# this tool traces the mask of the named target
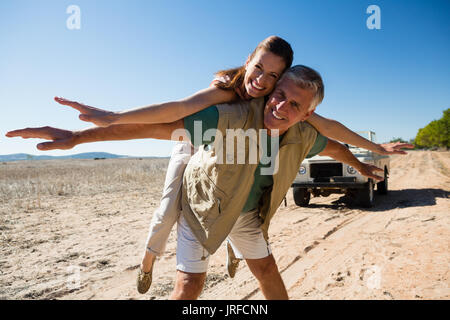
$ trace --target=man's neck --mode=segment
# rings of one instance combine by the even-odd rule
[[[286,132],[288,131],[286,130],[273,129],[275,130],[268,129],[264,124],[264,129],[268,131],[267,132],[268,136],[274,137],[281,136]]]

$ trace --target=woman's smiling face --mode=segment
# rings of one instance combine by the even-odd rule
[[[274,88],[277,81],[283,72],[286,66],[283,58],[265,50],[262,49],[257,51],[253,58],[246,61],[246,73],[244,79],[244,85],[247,94],[253,98],[258,98],[269,94]]]

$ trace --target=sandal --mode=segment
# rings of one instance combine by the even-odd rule
[[[151,285],[152,281],[152,275],[153,263],[152,268],[149,272],[143,272],[140,266],[137,278],[137,289],[140,294],[145,294],[149,289]]]
[[[228,274],[230,278],[234,278],[237,269],[240,261],[241,260],[236,258],[233,250],[229,242],[227,240],[227,268]]]

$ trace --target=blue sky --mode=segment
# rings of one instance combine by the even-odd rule
[[[450,106],[450,1],[377,1],[285,1],[260,0],[256,1],[199,1],[118,1],[44,0],[40,1],[1,0],[0,7],[0,103],[2,114],[0,121],[0,154],[25,153],[58,155],[92,151],[100,151],[139,156],[169,156],[173,142],[145,140],[85,144],[68,151],[40,152],[34,146],[41,141],[4,138],[6,131],[21,128],[47,125],[76,130],[91,126],[77,119],[78,113],[53,101],[55,95],[111,110],[121,110],[149,104],[183,98],[209,85],[215,71],[241,65],[260,41],[270,35],[278,35],[290,42],[294,50],[294,64],[304,64],[319,70],[325,82],[325,99],[316,111],[320,114],[337,120],[356,131],[369,129],[375,131],[380,142],[396,137],[413,138],[421,127],[442,116],[442,111]],[[369,30],[366,25],[368,5],[377,4],[381,10],[381,30]],[[69,5],[78,5],[81,11],[81,29],[69,30],[65,24],[69,16],[65,11]]]

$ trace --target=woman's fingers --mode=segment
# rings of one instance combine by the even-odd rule
[[[113,112],[89,106],[73,101],[68,100],[60,97],[54,97],[55,101],[63,105],[69,106],[79,111],[80,112],[79,119],[83,121],[90,122],[103,127],[110,125],[112,123],[114,114]]]
[[[400,149],[404,148],[413,149],[414,147],[414,145],[407,143],[401,143],[399,144],[394,146],[395,149]]]
[[[80,114],[79,117],[80,120],[88,122],[92,122],[93,121],[93,117],[85,114]]]
[[[111,116],[105,115],[85,114],[80,114],[79,117],[80,120],[87,122],[91,122],[100,127],[106,127],[112,124]]]
[[[408,143],[396,142],[394,143],[381,144],[381,146],[384,150],[383,154],[389,155],[398,154],[403,154],[401,155],[407,154],[407,152],[401,149],[413,149],[414,147],[414,145]]]
[[[400,149],[413,149],[414,147],[414,145],[408,143],[396,142],[397,143],[393,143],[387,144],[387,147],[392,149],[394,151],[403,151]]]
[[[391,154],[399,154],[403,155],[407,154],[407,152],[402,150],[394,150],[389,153]]]
[[[74,103],[74,101],[71,101],[61,97],[55,97],[54,100],[59,103],[63,105],[72,106]]]
[[[77,110],[82,113],[85,113],[89,111],[91,107],[81,104],[75,101],[68,100],[64,98],[60,97],[55,97],[54,100],[60,104],[64,105],[69,106]]]

